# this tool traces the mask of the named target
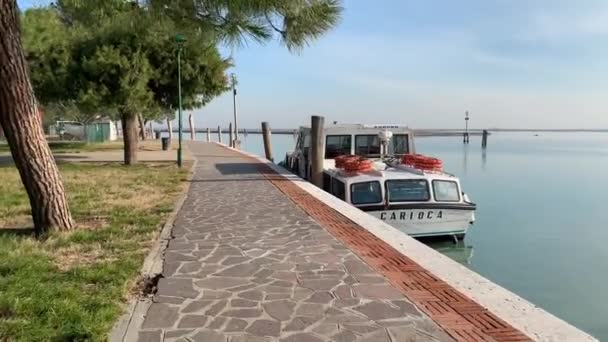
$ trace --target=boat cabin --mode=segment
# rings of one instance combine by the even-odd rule
[[[334,157],[345,155],[355,155],[373,159],[378,159],[385,155],[398,156],[415,153],[415,149],[413,133],[407,126],[397,125],[373,125],[351,124],[332,124],[324,127],[324,168],[334,168]],[[310,127],[301,127],[298,135],[294,153],[286,157],[286,166],[305,179],[309,179],[309,153],[311,145],[311,138]],[[383,135],[390,134],[390,139],[383,140]]]
[[[462,239],[470,226],[475,220],[474,213],[476,205],[470,202],[467,195],[462,192],[461,186],[458,178],[448,173],[415,169],[400,164],[395,166],[375,167],[374,171],[364,172],[347,172],[341,169],[328,169],[324,171],[323,187],[325,191],[383,221],[413,237],[444,236],[450,236],[456,239]]]
[[[383,171],[375,171],[367,173],[360,173],[350,174],[338,169],[328,169],[324,171],[324,190],[332,194],[340,199],[361,209],[375,209],[392,207],[396,206],[403,207],[416,201],[416,207],[420,207],[420,203],[426,203],[428,208],[440,203],[444,206],[448,203],[457,205],[468,204],[463,197],[458,178],[446,173],[429,173],[414,169],[406,171],[398,168],[388,168]]]

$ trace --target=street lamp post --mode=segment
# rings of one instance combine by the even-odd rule
[[[181,77],[181,54],[184,44],[186,40],[184,36],[178,33],[175,38],[177,45],[178,78],[178,140],[177,163],[178,167],[182,167],[182,100]]]
[[[236,76],[233,72],[231,75],[231,82],[233,93],[233,102],[234,120],[235,140],[235,142],[239,140],[238,126],[237,109],[237,97],[236,82],[237,84]],[[236,148],[236,143],[235,146]]]

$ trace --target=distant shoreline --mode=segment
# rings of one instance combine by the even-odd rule
[[[574,133],[608,133],[608,129],[534,129],[488,128],[487,130],[490,134],[495,133],[539,133],[543,132]],[[464,130],[460,129],[412,129],[412,130],[416,136],[463,136]],[[279,128],[275,129],[272,129],[272,134],[287,135],[293,135],[297,133],[298,129],[292,129]],[[239,134],[262,134],[261,129],[239,129]],[[472,136],[476,136],[481,135],[484,129],[469,129],[468,133]],[[207,134],[207,128],[195,130],[197,134]],[[215,128],[210,130],[210,133],[217,134],[218,130]],[[226,128],[222,128],[222,133],[227,135],[228,129]],[[167,133],[167,129],[156,129],[162,133]],[[190,129],[184,129],[182,133],[190,133]],[[172,132],[176,133],[178,132],[175,128]]]

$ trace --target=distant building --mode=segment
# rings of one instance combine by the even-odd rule
[[[117,140],[118,134],[115,122],[107,118],[102,118],[86,124],[75,121],[57,121],[56,124],[49,129],[50,134],[55,135],[59,135],[60,139],[79,140],[90,142],[104,142]]]

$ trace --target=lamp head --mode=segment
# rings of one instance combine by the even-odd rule
[[[183,47],[184,44],[187,40],[183,34],[177,34],[175,37],[175,41],[179,47]]]

